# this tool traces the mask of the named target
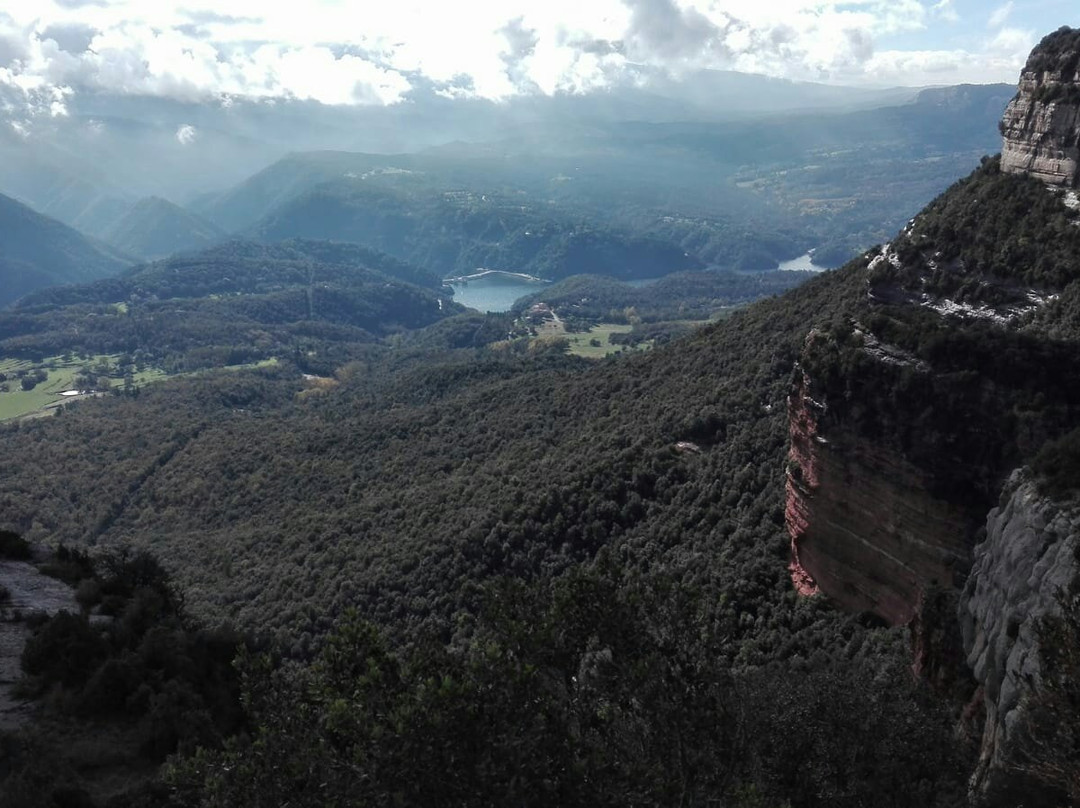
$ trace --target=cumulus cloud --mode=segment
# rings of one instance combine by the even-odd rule
[[[625,40],[631,57],[645,60],[656,57],[661,61],[695,59],[710,51],[719,50],[722,56],[729,56],[723,42],[728,22],[724,13],[719,13],[724,22],[723,28],[714,21],[693,7],[683,8],[676,4],[675,0],[625,0],[631,11],[631,17]]]
[[[198,134],[195,126],[188,124],[182,124],[176,131],[175,136],[177,141],[183,146],[187,146],[196,140]]]
[[[62,50],[70,54],[77,55],[86,51],[94,38],[100,32],[92,26],[83,23],[74,22],[70,23],[57,23],[44,27],[37,36],[43,40],[52,40]]]
[[[1015,77],[1029,33],[1006,27],[1012,7],[1008,2],[991,15],[991,29],[978,49],[967,50],[901,50],[891,45],[897,36],[911,37],[958,20],[954,0],[533,0],[469,0],[466,6],[429,0],[404,0],[383,4],[311,0],[303,8],[254,0],[189,0],[185,7],[130,0],[8,0],[0,14],[0,108],[9,111],[21,104],[37,115],[61,114],[72,89],[165,96],[190,101],[230,98],[294,98],[332,104],[391,104],[403,101],[416,86],[431,87],[447,96],[499,99],[523,93],[583,92],[637,79],[645,68],[676,73],[708,68],[740,70],[787,78],[852,83],[921,83],[956,76],[975,81]]]

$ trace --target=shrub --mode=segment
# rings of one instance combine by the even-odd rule
[[[1047,442],[1038,453],[1032,463],[1032,467],[1040,477],[1039,485],[1044,492],[1056,497],[1063,497],[1080,486],[1080,427],[1068,433],[1059,439]]]
[[[84,683],[108,653],[107,643],[84,619],[66,612],[61,612],[45,624],[40,631],[27,642],[22,655],[22,667],[25,672],[39,678],[39,685],[48,686],[57,683],[70,687]]]
[[[0,530],[0,558],[12,560],[29,560],[32,556],[32,552],[30,544],[19,535],[11,531],[4,530]]]

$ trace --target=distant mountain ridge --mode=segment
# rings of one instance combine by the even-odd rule
[[[94,241],[60,222],[40,214],[10,197],[0,194],[0,307],[8,305],[23,296],[41,288],[63,284],[86,282],[114,275],[134,262],[126,255],[102,243]]]
[[[976,166],[979,157],[995,148],[994,127],[1014,90],[1006,85],[966,85],[924,90],[898,104],[871,110],[802,112],[740,120],[632,121],[571,126],[550,136],[541,130],[497,142],[458,142],[407,155],[325,151],[293,153],[229,190],[195,199],[189,208],[224,230],[267,241],[290,237],[325,238],[362,243],[440,272],[460,274],[484,266],[558,278],[581,272],[628,278],[656,276],[701,265],[761,271],[814,248],[826,265],[836,265],[897,230],[923,203]],[[608,234],[628,248],[613,267],[603,258],[542,255],[548,247],[537,234],[551,229],[578,232],[582,226]],[[668,253],[648,267],[627,268],[647,255],[627,238],[631,235],[663,244]]]
[[[176,253],[204,249],[226,239],[226,234],[210,222],[160,197],[148,197],[137,202],[117,221],[104,230],[101,235],[103,239],[124,252],[147,259],[163,258]]]

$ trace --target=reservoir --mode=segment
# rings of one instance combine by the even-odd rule
[[[444,281],[454,289],[454,301],[482,312],[508,312],[516,300],[539,290],[551,282],[524,274],[490,270],[478,269],[474,274],[459,278],[449,278]],[[779,264],[779,271],[804,271],[821,272],[825,268],[811,264],[809,253]],[[632,287],[640,288],[649,286],[662,278],[657,277],[623,282]]]
[[[449,279],[445,281],[454,289],[454,301],[482,312],[508,312],[515,301],[521,297],[534,293],[545,286],[548,282],[520,274],[492,271],[480,272],[465,279]]]
[[[821,272],[827,268],[815,265],[811,262],[811,256],[809,252],[805,254],[790,260],[779,263],[779,271],[802,271]]]

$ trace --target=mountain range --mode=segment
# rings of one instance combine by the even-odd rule
[[[0,306],[5,305],[37,289],[55,285],[88,281],[116,274],[134,261],[127,255],[105,244],[86,237],[72,228],[40,214],[11,198],[0,194],[0,231],[6,234],[0,245]]]
[[[13,741],[0,793],[6,804],[196,805],[337,804],[588,806],[1063,806],[1080,802],[1080,164],[1080,31],[1061,28],[1035,48],[1007,105],[998,88],[927,91],[900,114],[852,112],[833,133],[770,132],[762,123],[641,124],[583,139],[519,167],[514,145],[455,145],[417,155],[298,154],[227,192],[199,199],[198,212],[251,236],[77,286],[38,290],[0,314],[3,383],[39,384],[70,370],[98,380],[51,411],[1,424],[0,551],[25,559],[37,547],[43,569],[71,587],[82,611],[33,619],[26,627],[20,688],[43,709]],[[779,236],[798,249],[873,232],[886,197],[816,194],[850,172],[856,188],[893,173],[900,207],[939,182],[915,210],[892,210],[893,232],[840,267],[703,323],[643,351],[589,359],[570,350],[574,335],[649,334],[636,305],[715,297],[747,275],[680,273],[639,291],[610,279],[566,277],[507,314],[482,315],[456,306],[440,285],[446,270],[530,256],[552,278],[571,271],[579,240],[615,265],[673,256],[705,264],[708,227],[738,230],[782,198],[775,222],[806,216]],[[757,132],[770,163],[748,168],[721,131]],[[661,213],[641,200],[650,171],[669,174],[673,194]],[[702,223],[710,181],[732,213]],[[976,155],[986,139],[1002,144],[1001,156]],[[865,145],[832,161],[841,143]]]

